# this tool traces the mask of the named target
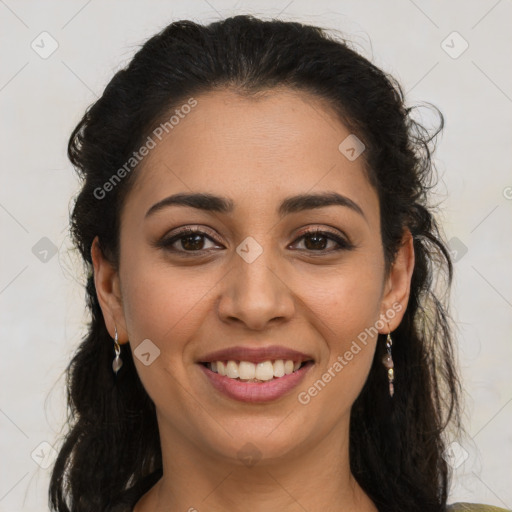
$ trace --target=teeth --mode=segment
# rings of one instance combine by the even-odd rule
[[[285,369],[283,360],[276,360],[273,365],[274,377],[281,377],[285,375]]]
[[[255,376],[256,379],[264,381],[271,380],[274,378],[274,372],[273,365],[271,361],[264,361],[266,362],[261,362],[256,365]]]
[[[260,381],[267,381],[288,375],[299,369],[301,365],[300,361],[295,362],[292,360],[284,360],[266,361],[255,364],[247,361],[242,361],[238,362],[233,360],[227,361],[215,361],[207,364],[209,368],[220,375],[235,379],[247,381],[257,380]]]
[[[235,361],[228,361],[226,367],[226,376],[235,379],[239,377],[239,368]]]
[[[255,377],[255,364],[251,362],[241,361],[239,365],[239,375],[240,379],[247,380],[254,379]],[[233,361],[229,361],[232,363],[236,365],[237,364]]]

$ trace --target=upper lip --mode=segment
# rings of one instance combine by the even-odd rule
[[[231,360],[246,361],[256,363],[271,360],[292,360],[295,362],[302,362],[314,359],[311,356],[292,349],[275,345],[272,346],[253,348],[246,346],[236,346],[211,352],[199,358],[199,362],[203,363],[217,361]]]

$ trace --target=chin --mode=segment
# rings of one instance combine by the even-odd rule
[[[211,431],[209,437],[211,441],[209,451],[214,452],[214,456],[224,459],[226,463],[251,467],[256,464],[271,464],[292,456],[303,443],[303,438],[311,437],[298,425],[297,430],[291,429],[289,424],[285,425],[281,417],[280,422],[265,420],[260,421],[249,418],[245,421],[238,418],[236,427],[226,423],[222,424],[229,434],[224,432],[215,439],[211,439]]]

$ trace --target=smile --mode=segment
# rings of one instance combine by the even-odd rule
[[[232,360],[226,361],[214,361],[209,363],[205,363],[210,370],[222,376],[241,381],[252,382],[263,382],[289,375],[298,370],[306,362],[278,359],[273,361],[271,360],[255,363],[248,361],[236,361]]]
[[[239,401],[252,403],[273,401],[290,393],[304,378],[307,373],[314,365],[314,361],[295,362],[291,360],[270,360],[254,363],[247,361],[240,361],[231,360],[227,361],[215,361],[197,364],[206,377],[208,382],[217,391],[231,399]]]

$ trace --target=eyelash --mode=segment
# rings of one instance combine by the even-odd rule
[[[209,234],[196,228],[187,228],[183,229],[178,233],[169,238],[164,238],[156,243],[158,247],[174,253],[186,256],[186,257],[203,254],[210,249],[204,249],[193,251],[179,250],[171,247],[175,243],[188,236],[193,235],[200,235],[206,237],[212,242],[217,243]],[[308,236],[322,236],[337,243],[339,247],[329,250],[324,249],[318,250],[299,249],[305,251],[315,256],[321,256],[340,251],[353,249],[354,247],[350,242],[331,232],[314,228],[302,232],[294,242],[294,243]]]

